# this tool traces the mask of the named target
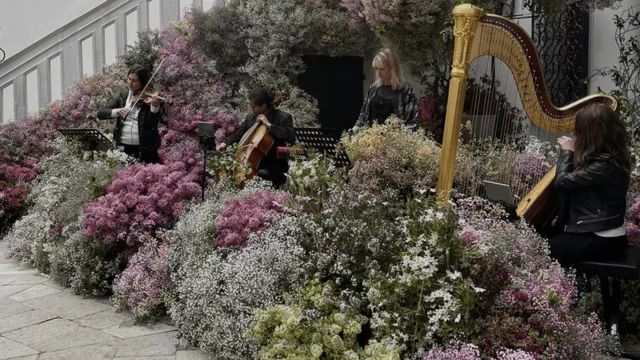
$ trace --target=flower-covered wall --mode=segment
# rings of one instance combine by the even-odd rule
[[[257,84],[290,90],[291,97],[280,106],[295,115],[295,126],[317,126],[315,100],[296,85],[297,76],[304,71],[302,55],[362,55],[373,48],[376,33],[399,49],[423,46],[433,52],[447,43],[425,44],[409,37],[419,34],[436,38],[453,3],[443,1],[438,9],[423,2],[331,0],[287,1],[235,0],[206,12],[195,12],[170,27],[142,35],[139,42],[117,64],[74,85],[70,95],[23,122],[0,127],[0,214],[3,240],[8,242],[11,255],[83,295],[109,295],[116,311],[131,310],[139,321],[152,321],[167,314],[178,329],[177,340],[182,346],[197,346],[220,359],[324,358],[341,359],[590,359],[617,351],[598,316],[602,311],[595,291],[579,299],[575,276],[549,257],[546,240],[524,222],[510,222],[501,208],[479,198],[456,196],[448,206],[438,205],[432,191],[437,182],[440,147],[431,134],[408,131],[397,118],[344,135],[340,142],[353,165],[342,169],[320,154],[292,158],[286,186],[277,190],[257,178],[237,187],[232,152],[215,153],[206,165],[198,145],[198,121],[216,124],[218,141],[233,131],[246,114],[246,90]],[[95,120],[95,113],[125,88],[126,68],[138,63],[156,67],[163,62],[154,84],[163,90],[168,118],[161,130],[160,164],[143,164],[115,149],[90,155],[76,142],[63,140],[56,127],[93,127],[109,135],[114,122]],[[532,178],[548,170],[555,152],[549,145],[529,138],[522,149],[485,150],[485,167],[478,166],[463,142],[460,147],[458,182],[480,186],[481,172],[501,169],[515,173],[523,190],[533,185]],[[433,112],[440,106],[434,99],[422,101],[420,106]],[[638,228],[637,200],[632,207],[630,224]],[[210,174],[202,200],[203,166]],[[626,319],[626,329],[638,327],[637,319]],[[420,61],[404,53],[410,64],[419,67]],[[631,309],[640,308],[631,300],[624,305]],[[406,39],[397,38],[412,24]],[[397,20],[408,13],[408,23]]]

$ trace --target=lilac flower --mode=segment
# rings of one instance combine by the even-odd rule
[[[515,169],[515,173],[524,178],[529,177],[535,178],[544,175],[548,169],[543,166],[544,158],[540,154],[533,152],[526,152],[520,156],[516,164]]]
[[[186,164],[179,162],[166,165],[134,165],[130,169],[119,172],[111,185],[107,187],[105,195],[94,202],[85,204],[84,209],[87,216],[85,223],[85,235],[100,237],[107,243],[126,240],[128,245],[132,246],[139,242],[139,231],[150,231],[169,224],[176,218],[180,216],[184,208],[183,201],[195,198],[200,192],[199,179],[196,174],[186,172]]]
[[[215,246],[222,247],[237,247],[241,248],[246,246],[249,235],[263,229],[271,221],[271,217],[283,211],[281,204],[287,196],[286,194],[280,195],[265,191],[257,191],[254,195],[246,199],[233,199],[226,202],[227,208],[216,218],[216,225],[220,233]]]
[[[137,317],[144,318],[152,317],[163,314],[168,306],[164,301],[172,287],[167,264],[172,248],[168,243],[162,243],[145,234],[142,247],[130,258],[127,268],[115,279],[113,288],[114,294],[113,299],[116,309],[127,309],[132,311]]]

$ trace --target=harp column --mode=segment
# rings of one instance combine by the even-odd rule
[[[455,6],[453,13],[455,23],[453,32],[455,39],[454,50],[446,114],[437,191],[441,203],[447,203],[452,189],[458,142],[460,134],[461,120],[466,89],[469,65],[471,58],[470,54],[478,23],[485,13],[479,8],[469,4]]]

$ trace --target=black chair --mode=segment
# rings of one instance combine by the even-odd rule
[[[597,276],[601,284],[601,291],[605,314],[605,319],[607,327],[611,334],[618,334],[618,322],[620,318],[619,312],[620,298],[620,285],[622,280],[634,280],[640,278],[640,247],[636,246],[627,246],[623,259],[614,261],[588,261],[576,263],[577,273],[589,276]]]

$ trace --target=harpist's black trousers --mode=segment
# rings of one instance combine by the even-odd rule
[[[627,236],[611,237],[604,237],[598,236],[593,233],[578,234],[572,233],[565,233],[554,237],[549,240],[550,256],[555,259],[564,267],[568,267],[573,265],[577,262],[586,261],[611,260],[616,260],[623,257],[625,248],[627,244]]]

